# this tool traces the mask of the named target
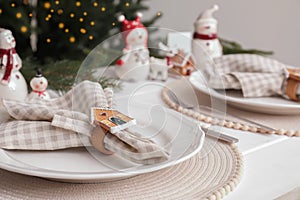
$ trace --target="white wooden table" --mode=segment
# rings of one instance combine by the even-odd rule
[[[259,200],[274,199],[291,190],[299,186],[300,186],[300,176],[299,172],[300,168],[300,138],[291,138],[284,136],[270,135],[266,135],[230,129],[226,129],[226,134],[236,137],[241,141],[238,144],[240,150],[244,156],[244,173],[241,181],[237,188],[223,199],[228,200]],[[156,105],[167,106],[161,98],[161,89],[165,83],[158,81],[142,81],[144,82],[130,83],[124,83],[121,91],[116,93],[116,104],[120,107],[126,108],[127,104],[129,103]],[[168,82],[173,80],[169,79]]]

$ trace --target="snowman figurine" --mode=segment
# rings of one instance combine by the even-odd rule
[[[197,65],[201,68],[201,64],[205,63],[207,60],[222,56],[222,47],[219,40],[217,36],[217,25],[218,23],[216,19],[212,16],[214,12],[218,10],[220,8],[216,5],[215,4],[212,8],[208,9],[205,11],[199,16],[194,24],[195,30],[193,37],[192,44],[192,52],[196,60]]]
[[[46,90],[48,85],[48,82],[46,78],[41,74],[40,69],[39,71],[37,68],[35,77],[32,78],[30,82],[30,85],[32,89],[32,91],[29,95],[28,98],[29,100],[34,99],[50,99],[50,97]]]
[[[6,29],[0,28],[0,98],[19,100],[21,101],[26,99],[28,93],[27,89],[27,85],[25,79],[19,71],[22,66],[22,60],[16,52],[15,48],[16,44],[15,38],[13,36],[11,31]]]
[[[122,36],[126,46],[123,50],[123,54],[121,58],[117,61],[115,71],[116,75],[122,80],[133,81],[146,80],[148,76],[150,68],[149,59],[150,61],[148,46],[148,33],[146,29],[140,20],[142,16],[142,13],[137,13],[135,20],[129,22],[123,15],[119,16],[118,20],[122,23]]]

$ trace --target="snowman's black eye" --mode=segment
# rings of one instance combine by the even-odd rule
[[[43,82],[43,81],[41,81],[40,83],[42,86]]]

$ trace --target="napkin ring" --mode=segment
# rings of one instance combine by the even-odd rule
[[[300,70],[298,69],[287,69],[289,73],[289,76],[287,80],[286,91],[287,96],[292,100],[296,101],[300,101],[300,99],[297,94],[297,90],[299,86],[300,82]]]
[[[100,151],[100,152],[104,154],[109,155],[113,154],[114,153],[110,151],[105,148],[104,143],[104,139],[108,131],[107,131],[103,129],[99,126],[96,126],[93,131],[91,137],[91,142],[94,147],[95,148]]]

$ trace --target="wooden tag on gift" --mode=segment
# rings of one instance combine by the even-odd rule
[[[91,118],[92,122],[94,125],[102,127],[103,129],[112,133],[116,133],[117,132],[125,129],[133,125],[136,125],[136,120],[116,110],[112,109],[105,108],[93,107],[91,111]]]

